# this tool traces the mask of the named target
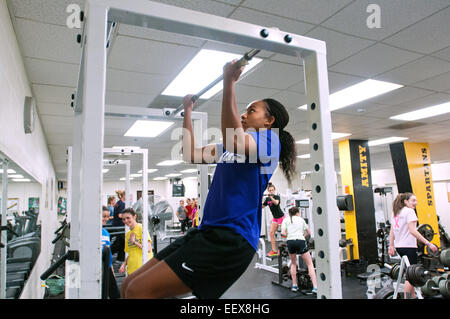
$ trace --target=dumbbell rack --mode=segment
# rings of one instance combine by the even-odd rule
[[[397,279],[397,281],[393,283],[394,289],[393,299],[397,299],[398,294],[401,287],[403,290],[404,284],[400,283],[404,275],[406,276],[406,270],[410,265],[409,261],[406,255],[401,258],[400,268]],[[420,288],[414,287],[418,299],[424,299],[422,294]]]

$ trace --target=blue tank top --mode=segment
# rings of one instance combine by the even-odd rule
[[[222,144],[217,144],[218,161],[205,204],[204,211],[199,230],[209,227],[224,227],[229,228],[243,236],[256,251],[261,231],[261,222],[262,200],[263,194],[267,187],[269,181],[278,164],[281,147],[279,139],[276,133],[270,130],[262,130],[258,132],[246,132],[253,137],[257,144],[257,157],[252,157],[231,153],[225,150]]]

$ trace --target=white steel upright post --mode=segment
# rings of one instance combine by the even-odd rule
[[[199,203],[197,211],[199,225],[201,222],[203,217],[204,207],[206,200],[208,192],[208,164],[197,164],[198,182],[198,195]],[[196,147],[201,148],[207,144],[207,136],[206,132],[207,128],[207,117],[205,113],[199,120],[195,120],[196,128],[193,135],[196,135],[195,141],[197,141]]]
[[[311,160],[313,167],[311,176],[312,182],[312,197],[314,202],[313,219],[315,227],[315,234],[314,238],[316,259],[316,269],[318,289],[317,298],[326,298],[341,299],[342,295],[339,250],[339,244],[340,235],[337,226],[340,220],[336,203],[336,185],[333,147],[331,135],[331,115],[329,109],[329,95],[327,66],[325,44],[324,51],[311,52],[304,57],[304,67],[308,109],[310,145]]]
[[[7,160],[0,160],[1,166],[3,170],[2,179],[2,193],[1,214],[2,212],[1,219],[1,225],[2,227],[7,225],[7,215],[8,193],[8,164]],[[1,257],[0,276],[1,276],[0,280],[1,284],[0,293],[0,299],[6,299],[6,274],[7,268],[6,270],[7,262],[7,231],[5,230],[1,232],[1,242],[5,246],[1,250]]]
[[[125,201],[126,208],[132,207],[131,206],[131,196],[130,177],[130,160],[125,160],[127,161],[124,161],[126,165],[126,174],[125,178],[126,184],[125,182],[126,203]]]
[[[101,299],[101,214],[102,182],[104,123],[106,76],[106,44],[107,10],[105,6],[93,1],[86,1],[85,20],[86,36],[83,40],[86,54],[84,64],[84,68],[82,120],[83,125],[81,170],[80,223],[80,271],[81,277],[80,298]]]
[[[142,152],[143,157],[142,178],[142,196],[143,206],[142,204],[143,209],[142,218],[143,218],[142,223],[142,232],[143,230],[142,239],[142,252],[143,264],[147,263],[148,257],[148,150],[143,148]]]

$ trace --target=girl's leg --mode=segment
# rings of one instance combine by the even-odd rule
[[[314,288],[317,288],[317,282],[316,275],[314,267],[310,253],[309,254],[309,251],[301,255],[302,258],[308,268],[308,273],[311,279]]]
[[[405,281],[404,288],[404,299],[407,299],[407,293],[409,293],[411,297],[412,298],[416,298],[415,290],[413,286],[407,281]]]
[[[290,269],[292,280],[292,285],[294,286],[298,286],[297,279],[297,255],[295,254],[289,254],[291,261]]]
[[[272,251],[277,252],[276,240],[275,239],[275,234],[278,228],[278,224],[273,222],[271,223],[270,232],[270,238],[272,249]]]
[[[160,261],[150,268],[141,272],[132,279],[127,286],[123,298],[138,299],[144,298],[149,299],[172,297],[191,292],[191,289],[184,284],[167,264],[165,261]]]
[[[126,279],[122,282],[120,292],[121,290],[121,297],[124,298],[125,296],[125,292],[130,282],[138,276],[151,268],[161,261],[157,260],[159,259],[153,258],[146,263],[141,267],[131,274],[125,278]]]

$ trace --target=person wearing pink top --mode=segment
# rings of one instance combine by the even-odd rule
[[[425,245],[435,253],[438,249],[436,246],[423,237],[417,230],[417,223],[418,219],[414,210],[417,205],[417,197],[412,193],[400,193],[395,199],[393,203],[393,215],[391,221],[389,248],[389,255],[394,256],[396,251],[402,258],[406,254],[411,265],[417,263],[417,240],[421,241]],[[407,281],[405,281],[404,292],[404,298],[407,299],[407,294],[410,294],[411,298],[416,298],[414,287]]]

